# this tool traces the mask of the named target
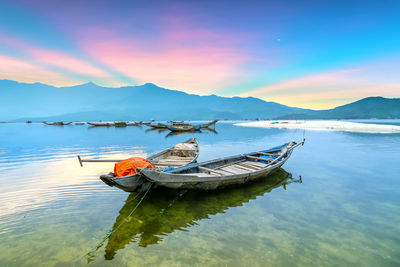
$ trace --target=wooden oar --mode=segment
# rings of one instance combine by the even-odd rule
[[[83,166],[82,162],[118,162],[124,160],[122,159],[106,159],[102,160],[90,159],[81,159],[80,155],[77,156],[81,167],[83,167]]]

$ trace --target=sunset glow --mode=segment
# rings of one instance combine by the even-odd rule
[[[292,106],[307,108],[324,109],[330,108],[369,96],[400,97],[400,21],[398,17],[399,3],[395,1],[376,3],[336,1],[310,1],[306,5],[293,1],[256,1],[252,3],[225,1],[151,1],[147,2],[125,1],[112,2],[106,1],[50,1],[46,0],[32,1],[17,0],[0,2],[0,79],[9,79],[24,82],[40,82],[58,86],[67,86],[91,81],[99,85],[115,87],[151,82],[161,87],[203,95],[214,94],[224,96],[251,96]]]

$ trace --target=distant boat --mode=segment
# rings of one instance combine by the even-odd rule
[[[114,126],[117,127],[126,127],[127,125],[127,123],[123,121],[117,121],[119,122],[114,122]]]
[[[173,125],[180,124],[184,124],[184,121],[168,121]]]
[[[197,131],[201,128],[207,128],[213,125],[215,125],[218,120],[213,120],[213,121],[203,124],[194,124],[186,123],[183,121],[168,121],[172,124],[167,124],[159,123],[155,124],[149,123],[144,123],[146,126],[154,128],[163,129],[161,128],[167,129],[167,128],[171,130],[172,131]],[[192,126],[193,127],[195,128],[193,130]]]
[[[160,123],[155,124],[149,123],[144,123],[146,126],[159,129],[167,129],[168,127],[168,125]]]
[[[32,121],[31,120],[27,120],[26,123],[32,123]]]
[[[44,121],[43,123],[47,125],[55,125],[59,126],[68,125],[72,123],[73,122],[61,122],[63,121],[57,122],[48,122]]]
[[[115,123],[113,122],[87,122],[87,124],[94,126],[103,126],[107,127],[114,126]]]
[[[137,168],[138,172],[146,179],[160,186],[177,189],[192,189],[213,190],[230,186],[243,184],[271,174],[280,168],[289,158],[293,150],[298,146],[304,144],[305,140],[299,143],[292,141],[277,147],[257,152],[248,153],[230,157],[226,157],[201,163],[192,164],[171,170],[162,171],[154,169],[149,169]]]
[[[126,122],[127,126],[138,126],[142,124],[142,121],[138,121],[140,122],[127,122],[127,124]]]
[[[84,122],[75,122],[75,125],[84,125],[86,123]]]
[[[218,121],[219,120],[214,120],[210,122],[205,124],[200,124],[201,128],[208,128],[213,125],[215,126],[215,125]]]
[[[178,125],[174,126],[168,126],[168,129],[173,132],[191,132],[200,131],[201,127],[201,125]]]
[[[151,156],[147,158],[153,165],[159,168],[164,168],[172,166],[183,166],[191,163],[196,161],[199,153],[199,148],[198,143],[196,138],[192,137],[184,142],[178,144],[170,148],[166,149]],[[100,179],[105,183],[111,186],[115,186],[125,191],[130,192],[137,190],[145,181],[138,173],[132,175],[121,177],[115,177],[113,172],[108,174],[102,175],[101,174]]]

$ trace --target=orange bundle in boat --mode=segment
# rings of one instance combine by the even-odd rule
[[[139,157],[133,157],[116,163],[114,169],[114,174],[116,177],[120,177],[130,175],[136,174],[136,168],[154,168],[156,167],[151,164],[151,162],[143,158]]]

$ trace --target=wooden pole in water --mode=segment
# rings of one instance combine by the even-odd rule
[[[118,162],[124,160],[122,159],[111,159],[107,160],[107,159],[102,160],[90,159],[81,159],[80,155],[77,156],[81,167],[83,167],[82,161],[83,162]]]

